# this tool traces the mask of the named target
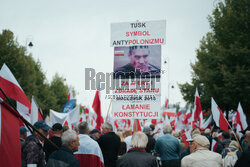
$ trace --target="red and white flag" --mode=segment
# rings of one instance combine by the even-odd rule
[[[211,147],[211,151],[215,152],[219,143],[215,140],[213,138],[212,140]]]
[[[244,113],[241,105],[239,101],[239,103],[238,108],[236,114],[236,123],[240,125],[241,129],[241,130],[245,130],[248,126],[246,119],[246,117]]]
[[[33,124],[39,120],[44,120],[41,112],[36,101],[34,97],[32,97],[31,108],[31,119],[30,117],[31,122],[29,123]]]
[[[0,72],[0,88],[4,91],[7,96],[19,102],[29,108],[31,107],[30,101],[29,100],[25,94],[21,87],[14,76],[11,72],[9,68],[8,68],[6,64],[4,64],[1,69]]]
[[[190,131],[186,131],[181,137],[184,144],[185,144],[186,148],[190,147],[189,146],[189,141],[186,140],[191,139]]]
[[[210,115],[208,119],[202,124],[201,129],[205,129],[211,126],[212,120],[212,115]]]
[[[87,135],[80,134],[79,136],[79,140],[80,146],[78,147],[78,151],[74,153],[79,162],[81,167],[104,167],[104,161],[103,157],[102,152],[97,142],[92,139]]]
[[[175,117],[176,115],[176,108],[170,108],[172,109],[168,109],[162,113],[164,114],[162,115],[165,115],[169,117]]]
[[[98,89],[96,92],[92,106],[92,107],[95,112],[97,116],[96,121],[96,125],[95,129],[96,128],[99,130],[101,130],[101,126],[104,121],[103,122],[103,118],[101,114],[101,106],[100,93]]]
[[[16,116],[20,114],[13,114],[17,112],[14,110],[4,102],[3,102],[1,103],[0,104],[0,160],[1,166],[6,167],[12,167],[21,166],[21,154],[19,134],[19,118],[20,117]]]
[[[216,124],[216,126],[217,126],[221,129],[225,131],[228,131],[228,124],[226,118],[225,119],[224,115],[212,97],[211,100],[211,105],[213,118]]]
[[[195,103],[194,107],[195,105],[193,116],[193,128],[196,127],[201,127],[202,125],[203,117],[202,113],[202,109],[200,101],[200,98],[198,93],[198,89],[196,87],[195,98]],[[197,126],[197,122],[198,120],[198,124]]]
[[[68,101],[72,99],[75,99],[73,95],[73,93],[72,88],[69,88],[69,90],[67,98]]]
[[[167,98],[165,102],[165,106],[164,106],[167,110],[168,102],[169,104],[169,99]]]

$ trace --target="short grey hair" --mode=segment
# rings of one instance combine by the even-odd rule
[[[131,140],[130,145],[132,148],[146,148],[146,146],[148,142],[148,137],[142,132],[135,132],[132,136]]]
[[[61,140],[62,138],[62,145],[65,146],[69,146],[69,142],[72,140],[76,141],[77,139],[77,133],[76,132],[71,130],[69,130],[65,131],[62,135]]]
[[[86,122],[82,122],[78,124],[78,128],[79,134],[87,134],[87,133],[89,130],[88,123]]]
[[[109,129],[113,131],[113,127],[110,123],[106,122],[102,124],[102,128],[104,128]]]
[[[171,134],[172,128],[170,125],[165,125],[163,129],[163,133],[166,134]]]
[[[248,130],[245,132],[245,136],[250,136],[250,130]]]

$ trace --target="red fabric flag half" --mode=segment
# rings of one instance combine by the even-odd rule
[[[103,122],[104,122],[102,117],[101,114],[101,107],[100,94],[99,90],[97,90],[95,96],[92,106],[92,107],[95,112],[97,116],[96,121],[96,125],[95,129],[96,128],[99,130],[101,130],[101,126]]]
[[[1,166],[6,167],[14,167],[21,166],[21,154],[19,134],[19,118],[12,112],[16,113],[16,111],[15,111],[4,102],[3,102],[1,103],[0,104],[0,160]]]

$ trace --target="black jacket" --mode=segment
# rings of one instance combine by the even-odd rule
[[[118,153],[120,149],[121,142],[120,141],[120,137],[118,137],[114,132],[110,132],[101,136],[97,141],[102,151],[102,155],[103,153],[105,167],[115,167],[116,162],[118,157]]]
[[[146,148],[146,152],[151,153],[153,152],[156,141],[155,140],[151,135],[147,135],[148,139],[148,142]]]
[[[126,154],[122,156],[118,159],[116,167],[155,167],[157,166],[156,159],[155,157],[148,153],[143,151],[137,150],[131,150],[126,153]]]
[[[250,162],[250,147],[248,147],[247,151],[243,152],[242,156],[239,158],[235,165],[235,167],[245,167],[249,166]]]
[[[44,143],[44,147],[46,154],[46,159],[47,161],[51,153],[57,150],[55,147],[46,140]],[[60,148],[62,146],[62,142],[61,137],[53,136],[50,138],[49,139]]]
[[[80,165],[78,161],[71,150],[68,148],[64,146],[63,145],[60,149],[52,153],[49,157],[48,163],[46,167],[60,167],[80,167]]]

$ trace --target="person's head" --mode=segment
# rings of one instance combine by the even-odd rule
[[[90,133],[95,140],[99,139],[100,135],[101,132],[97,129],[93,129]]]
[[[101,127],[102,127],[102,132],[105,134],[113,131],[113,128],[111,124],[107,122],[103,123]]]
[[[150,135],[151,131],[152,131],[150,127],[146,126],[143,128],[143,132],[147,135]]]
[[[65,132],[65,131],[69,130],[69,126],[68,125],[64,125],[63,128],[63,132]]]
[[[208,149],[210,145],[210,143],[208,139],[207,138],[207,137],[200,135],[197,134],[193,139],[189,140],[191,142],[190,145],[190,152],[192,153],[197,149],[203,147],[201,148],[205,148]]]
[[[172,131],[172,127],[169,125],[165,125],[163,129],[163,133],[166,134],[171,134]]]
[[[124,141],[123,133],[120,131],[115,133],[117,134],[116,135],[120,137],[121,141],[121,142],[125,142]]]
[[[152,133],[155,129],[155,125],[154,124],[150,124],[149,128],[150,127],[152,131]]]
[[[62,135],[61,140],[62,138],[62,145],[67,147],[73,152],[79,151],[78,150],[78,146],[80,145],[79,140],[79,138],[76,132],[69,130],[65,131]]]
[[[180,136],[179,133],[180,132],[176,130],[172,132],[172,135],[177,138],[181,137]]]
[[[78,128],[79,134],[89,134],[89,127],[87,122],[82,122],[78,124]]]
[[[50,127],[44,122],[46,121],[37,121],[36,123],[35,121],[34,127],[42,134],[46,137],[48,136],[48,132],[50,129]],[[42,136],[40,136],[35,130],[33,133],[34,137],[35,135],[39,140],[43,141],[44,140]]]
[[[197,135],[200,135],[201,133],[199,129],[198,128],[194,128],[191,132],[191,136],[193,137]]]
[[[218,132],[213,132],[212,134],[212,138],[213,138],[217,139],[219,135]]]
[[[248,143],[248,147],[250,147],[250,130],[247,130],[245,133],[245,141]]]
[[[222,134],[222,140],[231,139],[230,133],[226,131],[223,131]]]
[[[142,72],[148,72],[149,70],[148,61],[148,57],[150,54],[150,50],[149,52],[148,46],[133,46],[129,47],[129,54],[128,54],[130,61],[131,66],[135,67],[133,68],[135,69]]]
[[[19,128],[20,132],[20,139],[21,139],[25,140],[27,137],[27,129],[25,127],[21,127]]]
[[[230,142],[229,146],[233,146],[238,148],[239,150],[240,146],[239,143],[234,140]]]
[[[125,128],[123,134],[124,138],[128,137],[126,136],[131,136],[132,134],[132,130],[129,128]]]
[[[142,132],[135,132],[132,136],[130,144],[131,148],[142,148],[142,149],[146,148],[146,146],[148,142],[148,137]]]
[[[205,128],[204,134],[207,135],[211,135],[211,130],[207,128],[206,130]]]
[[[52,127],[52,131],[54,136],[56,136],[61,137],[63,132],[63,128],[61,124],[59,123],[55,123]]]

